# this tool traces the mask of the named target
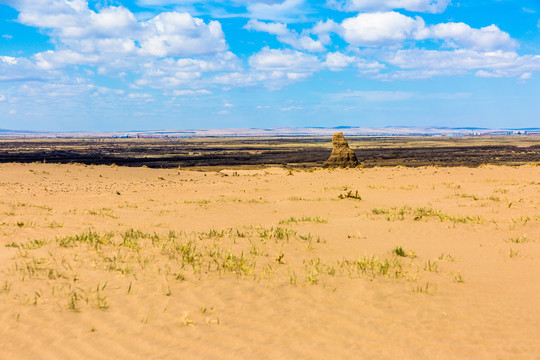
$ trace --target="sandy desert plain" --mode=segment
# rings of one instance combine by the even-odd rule
[[[465,166],[380,167],[345,169],[262,167],[157,169],[108,165],[21,163],[0,163],[0,359],[540,359],[540,167],[537,162],[518,166],[499,165]]]

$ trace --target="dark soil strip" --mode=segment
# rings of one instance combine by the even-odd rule
[[[98,164],[130,166],[146,166],[156,168],[195,167],[212,166],[220,167],[229,166],[264,165],[273,164],[306,167],[321,166],[331,153],[326,139],[311,139],[307,141],[302,139],[278,138],[279,139],[204,141],[178,141],[158,140],[138,141],[122,140],[105,142],[96,140],[16,141],[0,141],[0,163],[12,162],[29,163],[34,162]],[[516,165],[540,162],[540,146],[519,147],[506,145],[496,146],[460,146],[445,147],[417,147],[409,148],[395,147],[354,149],[359,160],[364,167],[401,165],[411,167],[431,165],[448,166],[478,166],[484,164],[505,164]]]

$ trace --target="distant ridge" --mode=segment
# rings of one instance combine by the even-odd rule
[[[92,138],[127,137],[134,138],[138,137],[147,138],[151,137],[164,138],[209,137],[260,137],[283,136],[330,136],[337,130],[341,130],[347,136],[459,136],[504,135],[540,135],[540,128],[517,128],[513,129],[503,128],[494,129],[471,127],[452,128],[446,127],[424,127],[390,126],[378,128],[372,127],[338,126],[334,127],[287,127],[265,128],[236,128],[214,129],[195,129],[173,130],[112,131],[108,132],[93,131],[70,131],[60,132],[25,130],[0,129],[0,137],[9,138],[23,138],[27,137],[38,138]]]

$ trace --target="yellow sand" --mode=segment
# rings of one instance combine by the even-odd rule
[[[422,168],[385,168],[342,170],[290,171],[280,168],[210,172],[96,166],[36,164],[0,164],[0,359],[473,359],[540,359],[540,167]]]

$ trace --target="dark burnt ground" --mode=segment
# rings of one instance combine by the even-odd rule
[[[64,139],[0,140],[0,163],[13,162],[29,163],[34,162],[100,164],[130,166],[144,166],[159,168],[192,167],[211,167],[259,166],[273,164],[306,167],[321,166],[331,153],[331,139],[277,137],[275,138],[208,138],[171,140],[166,139]],[[448,166],[478,166],[484,164],[503,164],[516,165],[540,162],[540,144],[524,146],[504,145],[474,145],[474,141],[462,141],[451,146],[432,146],[426,140],[426,146],[422,146],[422,140],[416,139],[406,146],[393,146],[386,143],[380,146],[371,138],[355,138],[351,147],[356,153],[359,160],[365,167],[402,165],[411,167],[431,165]]]

